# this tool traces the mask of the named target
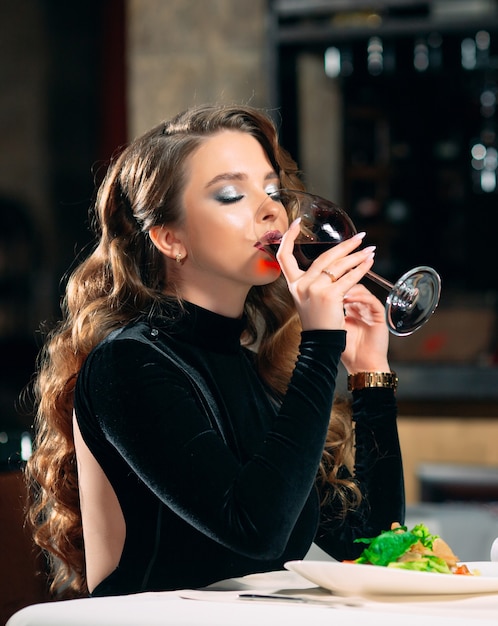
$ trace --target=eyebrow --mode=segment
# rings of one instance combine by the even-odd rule
[[[247,175],[243,173],[237,172],[226,172],[216,176],[212,179],[206,184],[206,189],[221,181],[229,181],[238,180],[238,181],[247,179]],[[265,177],[265,181],[268,180],[279,179],[278,175],[273,171],[267,173]]]

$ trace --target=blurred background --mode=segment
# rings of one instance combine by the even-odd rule
[[[269,110],[279,128],[282,143],[298,161],[307,188],[342,205],[378,248],[376,271],[393,280],[414,265],[432,265],[441,273],[443,288],[440,305],[430,322],[410,338],[392,338],[391,361],[399,375],[400,431],[405,463],[407,499],[415,515],[432,515],[432,510],[416,508],[437,502],[478,507],[489,516],[491,533],[498,535],[495,504],[498,499],[498,377],[496,323],[498,286],[496,228],[498,208],[497,166],[498,8],[496,0],[371,1],[351,0],[147,0],[0,0],[0,480],[0,542],[7,542],[9,529],[21,526],[19,468],[30,453],[32,416],[18,399],[32,376],[41,339],[40,326],[57,318],[65,275],[92,245],[87,213],[108,160],[130,139],[189,105],[205,102],[247,103]],[[27,602],[26,582],[30,571],[15,566],[4,585],[11,585],[9,610]],[[18,544],[13,561],[31,567],[27,543]],[[15,599],[16,571],[24,589],[24,599]],[[9,557],[0,543],[0,560]]]

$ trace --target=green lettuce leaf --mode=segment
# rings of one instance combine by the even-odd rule
[[[409,531],[406,526],[401,526],[391,530],[384,531],[374,538],[361,538],[356,540],[357,543],[364,543],[368,545],[355,563],[366,563],[375,565],[399,567],[405,569],[412,569],[420,571],[443,571],[450,574],[448,566],[443,560],[431,555],[413,562],[403,563],[398,563],[398,559],[413,545],[418,542],[428,549],[432,549],[434,541],[438,536],[430,533],[428,528],[423,524],[417,524]]]
[[[360,563],[369,563],[375,565],[385,566],[395,561],[400,557],[413,545],[420,539],[416,534],[406,530],[406,526],[392,530],[384,531],[379,535],[371,539],[365,538],[355,540],[359,543],[369,543],[369,545],[355,562]]]
[[[419,524],[414,526],[410,532],[415,535],[425,548],[426,547],[432,549],[434,541],[439,535],[432,535],[424,524]]]

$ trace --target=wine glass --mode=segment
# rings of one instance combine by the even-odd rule
[[[290,219],[301,217],[301,231],[295,241],[293,253],[301,269],[307,270],[311,264],[321,253],[355,234],[356,228],[347,213],[332,202],[319,196],[297,190],[281,189],[269,195],[269,199],[283,204],[287,211]],[[391,333],[398,336],[406,336],[417,330],[428,321],[438,305],[441,288],[441,280],[436,271],[430,267],[418,266],[406,272],[393,284],[372,271],[367,272],[366,276],[389,292],[386,301],[386,322]],[[275,257],[282,237],[280,231],[270,231],[255,245]]]

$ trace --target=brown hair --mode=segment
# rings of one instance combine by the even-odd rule
[[[50,333],[40,354],[35,384],[36,412],[36,435],[34,451],[27,464],[26,472],[31,494],[29,517],[37,544],[47,552],[51,561],[52,591],[75,595],[86,591],[83,541],[72,425],[73,397],[76,378],[87,355],[112,330],[153,311],[163,299],[169,281],[163,257],[150,240],[147,232],[156,225],[177,223],[181,219],[186,160],[206,137],[225,129],[247,132],[258,140],[279,176],[282,187],[302,188],[296,164],[279,145],[275,126],[267,115],[251,107],[204,105],[187,111],[149,131],[126,147],[110,166],[96,197],[93,225],[98,240],[94,251],[80,264],[69,278],[62,306],[62,319]],[[300,338],[300,322],[284,279],[280,278],[272,284],[252,288],[246,302],[248,325],[244,340],[247,345],[257,345],[257,361],[260,374],[277,393],[284,393],[294,365]],[[328,441],[321,468],[321,477],[336,487],[345,504],[353,501],[357,491],[353,481],[340,481],[336,475],[337,466],[342,464],[351,439],[350,418],[343,410],[331,422]]]

